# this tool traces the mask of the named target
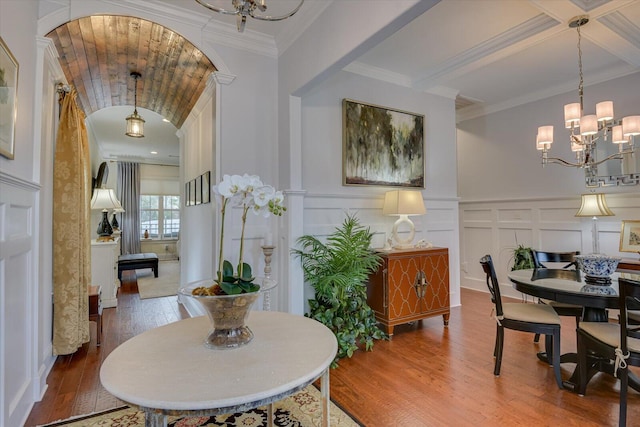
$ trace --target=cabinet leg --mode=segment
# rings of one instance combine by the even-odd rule
[[[450,314],[448,313],[444,314],[443,315],[443,319],[445,327],[446,326],[448,326],[449,322]]]
[[[393,336],[394,325],[387,325],[386,327],[386,331],[390,338]]]

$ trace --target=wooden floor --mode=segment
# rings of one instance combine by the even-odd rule
[[[551,368],[537,360],[535,354],[543,345],[534,344],[530,334],[506,330],[505,345],[501,377],[493,376],[493,350],[495,327],[488,294],[461,289],[462,306],[452,309],[450,324],[445,328],[440,317],[397,327],[393,340],[376,342],[372,352],[357,352],[352,359],[342,360],[338,368],[331,371],[331,398],[366,426],[506,426],[617,426],[618,410],[618,382],[610,376],[599,374],[593,378],[584,397],[557,388]],[[101,348],[95,345],[95,327],[92,323],[92,340],[72,356],[59,357],[48,379],[48,389],[42,401],[34,406],[25,426],[33,426],[114,407],[124,404],[104,390],[99,382],[99,367],[110,351],[129,338],[146,330],[188,317],[174,297],[139,300],[134,272],[125,272],[118,297],[118,308],[104,309],[104,334]],[[562,352],[575,351],[575,325],[572,319],[563,319]],[[629,425],[640,425],[640,395],[632,391],[629,396]],[[576,365],[563,364],[563,377],[568,378]]]

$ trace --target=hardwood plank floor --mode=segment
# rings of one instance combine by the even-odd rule
[[[533,344],[533,335],[506,330],[501,377],[493,377],[493,350],[495,327],[488,294],[461,289],[462,307],[453,308],[449,326],[444,328],[441,317],[428,319],[409,325],[396,326],[393,340],[376,342],[373,352],[357,352],[353,358],[340,361],[339,367],[331,372],[331,398],[364,424],[371,427],[468,426],[528,426],[532,425],[597,426],[615,426],[618,418],[618,382],[608,375],[600,374],[593,378],[584,397],[557,388],[551,368],[536,359],[535,354],[544,344]],[[115,347],[129,338],[146,330],[188,317],[175,296],[140,300],[134,272],[125,272],[118,297],[118,307],[103,310],[104,332],[101,348],[95,345],[95,327],[92,323],[92,340],[73,355],[59,357],[48,379],[48,389],[43,399],[35,405],[25,425],[33,426],[125,404],[103,390],[99,380],[99,365]],[[562,352],[575,351],[575,326],[573,318],[563,318]],[[640,419],[640,395],[632,390],[629,395],[629,426]],[[569,377],[575,364],[563,364],[563,377]]]

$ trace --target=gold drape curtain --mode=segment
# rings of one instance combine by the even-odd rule
[[[88,300],[87,287],[91,280],[90,263],[90,193],[91,189],[90,156],[86,130],[84,122],[85,116],[78,106],[76,100],[77,92],[73,89],[63,98],[60,119],[57,135],[54,165],[53,200],[53,259],[54,319],[53,350],[55,355],[72,354],[84,343],[89,341]]]

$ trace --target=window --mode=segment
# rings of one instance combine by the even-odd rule
[[[180,197],[172,195],[140,195],[140,219],[141,223],[140,227],[141,235],[142,239],[146,229],[150,238],[161,239],[177,239],[180,231],[180,217],[179,213],[180,205]]]

